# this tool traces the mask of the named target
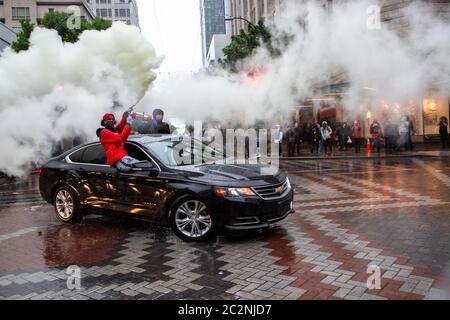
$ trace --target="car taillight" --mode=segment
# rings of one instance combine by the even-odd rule
[[[39,177],[42,173],[43,172],[43,168],[41,167],[37,169],[37,170]]]

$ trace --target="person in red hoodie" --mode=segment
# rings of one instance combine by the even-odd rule
[[[124,147],[124,144],[131,133],[131,119],[128,112],[125,112],[122,117],[120,123],[116,125],[115,115],[109,113],[104,115],[101,122],[102,128],[97,129],[97,134],[105,150],[107,158],[107,163],[112,167],[114,167],[123,172],[127,172],[131,170],[133,166],[133,164],[139,162],[139,161],[129,156]]]

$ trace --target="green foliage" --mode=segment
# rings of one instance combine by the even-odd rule
[[[31,34],[34,29],[34,25],[28,20],[26,19],[22,19],[24,20],[20,20],[21,28],[21,30],[17,33],[17,37],[16,41],[11,44],[12,49],[18,52],[25,50],[28,50],[29,46],[29,39]]]
[[[73,21],[68,20],[73,18],[73,14],[65,12],[59,12],[55,11],[46,13],[43,18],[40,26],[46,28],[51,29],[55,29],[61,37],[64,42],[74,43],[78,40],[79,36],[83,31],[88,30],[105,30],[112,26],[112,22],[103,19],[98,17],[91,21],[87,21],[85,18],[81,18],[80,25],[77,29],[74,25]]]
[[[112,25],[112,21],[103,19],[104,18],[96,17],[94,20],[90,21],[86,21],[87,25],[86,25],[84,30],[96,30],[100,31],[101,30],[105,30],[111,27]]]
[[[250,56],[254,53],[257,48],[263,45],[267,48],[272,56],[279,55],[279,50],[274,47],[272,41],[272,35],[265,24],[264,19],[261,19],[257,25],[249,25],[248,31],[241,30],[239,35],[235,36],[232,36],[230,44],[223,49],[224,57],[220,62],[224,67],[229,68],[232,72],[237,72],[237,63],[241,60]]]
[[[56,30],[64,42],[74,43],[78,41],[80,34],[86,30],[106,30],[112,26],[112,22],[98,17],[91,21],[88,21],[84,18],[80,18],[78,27],[72,13],[55,11],[53,12],[47,12],[44,16],[40,23],[40,27]],[[18,34],[17,41],[12,44],[12,48],[17,52],[28,49],[29,45],[29,37],[35,26],[28,20],[22,20],[21,23],[22,30]]]

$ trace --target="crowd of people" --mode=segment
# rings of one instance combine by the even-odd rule
[[[324,121],[308,125],[296,123],[293,125],[288,125],[285,130],[281,130],[284,144],[287,149],[287,154],[289,157],[301,155],[302,146],[312,155],[320,155],[331,156],[334,150],[344,151],[353,148],[355,153],[360,153],[363,145],[365,147],[369,144],[372,151],[380,153],[383,147],[386,152],[412,151],[414,147],[412,136],[417,132],[413,122],[409,116],[404,116],[397,123],[388,119],[381,125],[376,119],[371,123],[369,129],[369,138],[364,138],[360,121],[356,120],[350,125],[346,122],[336,125],[328,121]],[[439,123],[439,133],[442,145],[442,148],[448,148],[448,118],[442,117]],[[280,148],[280,155],[284,151]]]
[[[302,146],[312,155],[318,155],[331,156],[336,149],[343,151],[353,147],[355,153],[360,153],[366,140],[371,150],[380,153],[383,145],[386,152],[412,151],[414,147],[412,137],[416,131],[414,123],[409,116],[404,116],[397,122],[387,120],[381,125],[376,119],[370,124],[369,133],[370,138],[364,137],[361,124],[357,119],[350,126],[346,122],[336,125],[327,121],[322,121],[315,124],[306,125],[298,123],[294,125],[288,125],[285,130],[279,125],[274,125],[272,133],[271,141],[279,144],[279,155],[284,155],[282,146],[287,146],[287,153],[289,157],[301,155]],[[125,112],[122,116],[121,121],[117,124],[114,114],[107,113],[103,117],[101,123],[102,127],[97,130],[97,134],[106,151],[108,164],[124,172],[128,171],[139,161],[130,157],[124,148],[124,144],[130,134],[134,133],[147,134],[170,134],[171,130],[168,124],[163,121],[164,113],[161,109],[154,109],[152,116],[146,117],[137,113]],[[448,148],[448,119],[442,116],[438,125],[442,148]],[[246,155],[250,154],[249,145],[246,141]],[[252,146],[256,147],[258,142]]]

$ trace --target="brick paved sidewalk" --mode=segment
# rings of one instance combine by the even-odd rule
[[[244,237],[220,237],[209,243],[193,244],[181,242],[167,229],[142,222],[94,216],[86,217],[82,223],[74,225],[64,225],[57,221],[49,205],[24,198],[16,199],[17,203],[0,208],[0,299],[428,299],[446,296],[448,265],[450,258],[450,218],[448,214],[450,178],[450,168],[446,162],[439,160],[405,159],[387,159],[367,162],[356,161],[328,160],[317,162],[286,161],[282,164],[290,173],[291,180],[296,189],[295,205],[296,213],[269,231]],[[72,265],[79,265],[81,273],[81,290],[68,290],[66,269]],[[381,278],[380,289],[367,289],[368,266],[379,266]],[[25,190],[33,186],[32,181],[18,185]]]

